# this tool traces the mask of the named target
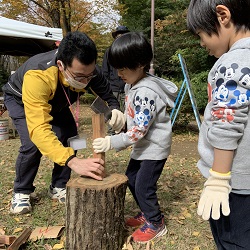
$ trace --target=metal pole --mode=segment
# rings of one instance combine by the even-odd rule
[[[155,72],[154,67],[154,16],[155,4],[154,0],[151,0],[151,44],[153,52],[153,58],[150,64],[150,66],[149,73],[154,75]]]

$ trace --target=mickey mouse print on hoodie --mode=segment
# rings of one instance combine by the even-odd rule
[[[156,160],[168,157],[170,151],[171,139],[171,125],[170,118],[166,109],[166,106],[173,107],[177,91],[177,87],[171,82],[161,78],[147,74],[147,76],[139,81],[136,85],[132,86],[128,84],[125,85],[125,93],[126,97],[125,102],[126,107],[125,112],[127,119],[127,132],[115,135],[111,137],[111,142],[114,148],[119,151],[129,146],[133,145],[131,156],[133,159],[140,160],[152,158]]]

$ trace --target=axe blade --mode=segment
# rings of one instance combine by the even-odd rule
[[[106,122],[111,119],[112,114],[111,111],[107,105],[105,101],[98,96],[97,96],[95,100],[93,102],[90,107],[91,107],[91,108],[95,113],[99,114],[103,113],[104,114],[105,122]]]

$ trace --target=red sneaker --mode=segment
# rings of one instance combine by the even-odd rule
[[[140,226],[144,224],[146,220],[143,214],[143,213],[140,212],[135,216],[127,219],[125,223],[126,225],[132,227],[136,227]]]
[[[165,235],[167,233],[167,229],[163,219],[161,224],[157,226],[153,224],[146,221],[144,225],[140,228],[135,231],[132,235],[133,241],[135,242],[142,243],[146,243],[149,241],[161,236]]]

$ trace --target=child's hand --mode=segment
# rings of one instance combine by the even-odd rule
[[[228,216],[230,214],[229,201],[229,194],[231,190],[231,186],[229,184],[230,178],[231,180],[231,176],[230,172],[226,174],[222,174],[214,171],[210,168],[210,173],[211,175],[207,180],[204,185],[204,188],[199,201],[197,213],[205,220],[209,220],[210,216],[215,220],[218,220],[220,217],[220,212],[221,210],[224,216]]]
[[[116,133],[119,133],[124,127],[126,120],[125,122],[125,117],[123,113],[120,111],[116,109],[113,109],[112,112],[112,116],[109,122],[109,124]]]
[[[111,142],[111,137],[109,136],[104,137],[106,138],[98,138],[94,139],[93,143],[92,143],[94,150],[95,153],[107,152],[107,151],[112,149]]]

